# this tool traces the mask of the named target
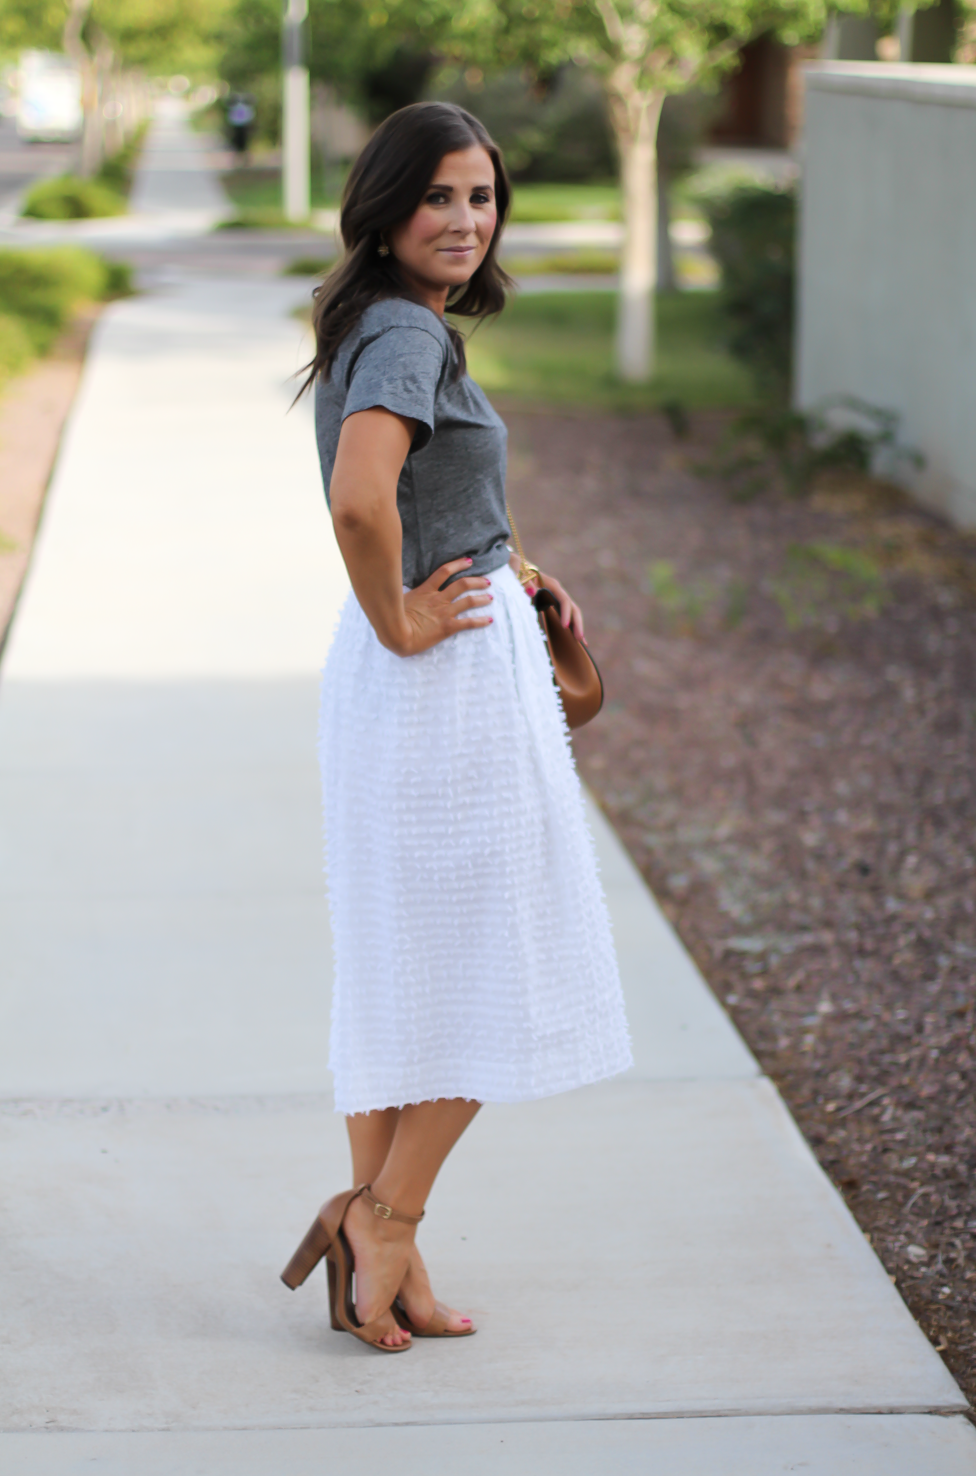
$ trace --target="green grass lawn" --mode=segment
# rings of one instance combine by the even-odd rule
[[[545,183],[525,183],[513,185],[513,206],[511,220],[522,223],[540,223],[570,220],[619,220],[621,216],[620,189],[615,181],[599,183],[571,184]]]
[[[495,322],[482,324],[467,341],[470,372],[489,394],[533,404],[574,405],[598,410],[649,411],[668,401],[680,401],[687,409],[740,408],[755,402],[755,394],[749,374],[723,347],[724,325],[714,292],[676,293],[657,298],[658,358],[656,374],[646,386],[624,385],[613,374],[613,333],[616,296],[607,290],[527,295],[516,299]]]
[[[264,167],[257,165],[228,171],[222,174],[221,182],[227,194],[239,212],[239,223],[259,227],[275,227],[287,225],[282,210],[282,191],[280,171],[277,167]],[[339,199],[337,194],[326,191],[321,180],[313,175],[311,183],[311,206],[312,210],[338,207]]]
[[[523,223],[597,219],[616,220],[620,219],[620,194],[616,182],[574,185],[554,184],[522,184],[514,187],[514,206],[512,219]],[[279,168],[253,165],[226,172],[222,177],[224,187],[231,199],[244,212],[281,210],[281,184]],[[339,208],[341,188],[338,180],[334,188],[326,189],[320,177],[312,176],[312,208]]]

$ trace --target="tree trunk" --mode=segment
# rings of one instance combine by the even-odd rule
[[[670,201],[669,197],[670,181],[668,173],[657,161],[657,292],[670,292],[675,290],[674,262],[670,236]]]
[[[81,77],[83,118],[79,165],[79,173],[85,178],[96,173],[101,163],[101,114],[97,67],[82,38],[82,33],[91,8],[91,0],[70,0],[70,6],[63,33],[64,50],[76,67]]]
[[[616,343],[616,368],[622,380],[641,383],[651,377],[654,366],[654,294],[657,277],[657,223],[656,134],[665,94],[633,91],[626,95],[610,93],[611,111],[620,157],[623,198],[624,234],[621,257]]]

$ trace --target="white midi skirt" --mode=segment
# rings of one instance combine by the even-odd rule
[[[453,636],[423,654],[402,659],[381,646],[352,592],[347,598],[323,675],[320,735],[328,889],[334,941],[335,970],[330,1051],[337,1111],[351,1114],[445,1097],[508,1103],[553,1094],[623,1072],[632,1059],[609,920],[559,698],[535,612],[508,566],[491,573],[494,624]]]

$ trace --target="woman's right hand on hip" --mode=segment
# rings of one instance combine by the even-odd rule
[[[470,567],[472,559],[462,558],[443,564],[423,583],[404,595],[404,609],[407,627],[402,649],[398,648],[396,654],[404,656],[415,655],[460,632],[482,628],[492,623],[491,615],[469,613],[491,604],[490,579],[484,576],[467,576],[446,584],[451,577]]]

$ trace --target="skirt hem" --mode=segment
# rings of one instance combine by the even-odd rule
[[[407,1105],[418,1105],[423,1102],[445,1100],[461,1100],[488,1105],[515,1105],[525,1102],[540,1100],[617,1078],[629,1071],[634,1065],[632,1056],[626,1063],[585,1076],[569,1083],[556,1085],[548,1084],[536,1088],[501,1091],[495,1086],[484,1092],[446,1088],[442,1090],[436,1089],[422,1093],[408,1093],[395,1100],[381,1099],[368,1106],[351,1107],[335,1101],[334,1112],[346,1116],[355,1116],[392,1109],[400,1110]]]

